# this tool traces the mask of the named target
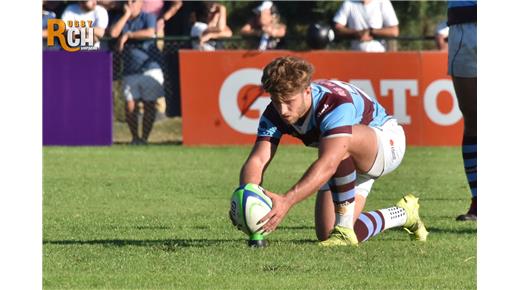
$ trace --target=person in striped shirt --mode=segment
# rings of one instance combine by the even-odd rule
[[[292,206],[317,192],[315,211],[315,222],[317,238],[322,246],[355,245],[389,228],[402,226],[411,234],[413,239],[425,241],[428,233],[419,216],[418,198],[409,193],[393,207],[370,212],[362,212],[367,197],[376,179],[395,170],[401,162],[405,152],[405,133],[394,117],[386,113],[385,109],[373,98],[352,84],[336,80],[318,80],[310,82],[314,71],[312,64],[298,57],[287,56],[275,59],[263,69],[262,88],[271,95],[271,101],[260,118],[256,142],[240,173],[240,184],[252,183],[262,184],[263,174],[275,154],[282,135],[288,134],[300,139],[305,145],[318,148],[318,157],[309,167],[299,181],[283,195],[265,191],[273,202],[273,209],[258,222],[267,221],[262,230],[268,232],[273,232],[286,215]]]

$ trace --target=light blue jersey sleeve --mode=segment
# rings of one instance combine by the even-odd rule
[[[351,103],[343,103],[338,106],[331,111],[326,115],[325,115],[320,124],[320,130],[322,133],[322,137],[329,137],[333,135],[352,135],[352,126],[360,121],[356,119],[356,111],[354,105]]]

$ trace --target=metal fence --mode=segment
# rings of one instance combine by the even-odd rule
[[[151,54],[151,58],[159,62],[164,76],[164,82],[165,100],[160,99],[160,112],[169,117],[180,116],[180,103],[178,56],[179,49],[191,49],[193,39],[189,37],[165,37],[161,38],[152,39],[157,49],[150,49],[147,53]],[[434,36],[418,37],[405,37],[389,38],[387,40],[389,51],[418,50],[431,50],[435,49]],[[113,51],[114,85],[114,96],[122,96],[122,81],[124,74],[124,66],[129,60],[125,59],[128,55],[120,52],[115,49],[116,39],[104,38],[102,47]],[[250,43],[249,39],[237,36],[220,40],[218,44],[218,48],[227,50],[232,49],[251,49]],[[297,38],[286,38],[280,49],[303,50],[308,50],[305,39]],[[333,50],[348,50],[350,47],[350,40],[344,39],[337,40],[329,44],[326,49]],[[124,121],[124,114],[119,103],[123,98],[116,98],[116,120]],[[126,43],[127,48],[138,47],[140,43]]]
[[[112,51],[113,55],[114,142],[119,143],[132,142],[131,123],[135,121],[135,126],[139,132],[152,128],[148,140],[154,143],[178,143],[182,141],[181,128],[181,101],[179,81],[179,64],[178,53],[179,49],[191,49],[193,39],[189,37],[164,37],[135,42],[127,42],[121,52],[117,46],[117,39],[105,38],[101,39],[101,49]],[[389,50],[428,50],[435,49],[434,36],[429,37],[400,37],[387,39]],[[147,112],[146,104],[138,103],[134,121],[129,120],[126,111],[128,95],[137,95],[157,97],[153,119]],[[217,49],[251,49],[250,39],[237,36],[218,41]],[[305,39],[297,38],[286,38],[280,49],[308,50]],[[327,46],[328,50],[348,50],[350,46],[350,40],[337,40]],[[138,75],[145,76],[139,79]]]

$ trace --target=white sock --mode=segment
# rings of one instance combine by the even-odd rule
[[[403,208],[397,207],[393,207],[389,208],[381,209],[379,210],[383,215],[385,223],[385,229],[404,226],[405,222],[406,224],[407,216],[406,212]]]
[[[354,228],[354,221],[353,219],[354,215],[355,201],[354,201],[350,203],[345,201],[345,202],[337,204],[335,204],[336,221],[335,224],[336,225],[347,228],[352,229]]]

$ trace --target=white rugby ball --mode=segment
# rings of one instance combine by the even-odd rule
[[[260,233],[265,236],[269,233],[265,233],[259,230],[267,221],[257,225],[258,221],[266,215],[272,209],[272,200],[264,193],[264,189],[258,185],[249,183],[241,186],[232,193],[230,214],[234,225],[240,230],[249,235]]]

